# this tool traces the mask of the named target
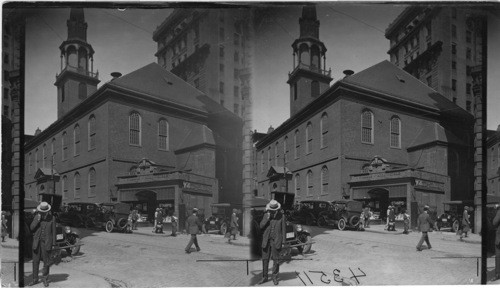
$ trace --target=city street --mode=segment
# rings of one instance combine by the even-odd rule
[[[226,243],[227,239],[220,235],[198,235],[198,241],[201,248],[201,252],[196,252],[193,245],[191,254],[187,254],[183,251],[189,240],[189,235],[181,234],[176,237],[170,236],[170,229],[165,230],[165,234],[154,234],[151,227],[139,227],[139,231],[129,234],[81,229],[83,236],[80,254],[70,261],[60,263],[52,269],[63,268],[68,271],[77,271],[86,274],[90,277],[103,279],[108,283],[107,287],[118,287],[213,286],[247,286],[249,282],[246,270],[246,262],[197,262],[197,260],[240,260],[249,258],[248,239],[240,239],[231,244]],[[66,287],[76,279],[68,272],[67,275],[53,275],[50,287]],[[31,279],[31,264],[25,264],[25,280],[27,284]],[[36,286],[43,287],[41,283]]]
[[[292,261],[285,262],[280,268],[280,285],[286,286],[341,285],[395,285],[480,284],[476,257],[480,255],[481,248],[480,244],[457,241],[457,236],[450,232],[435,232],[429,233],[432,250],[425,249],[420,252],[416,252],[416,245],[422,233],[413,232],[408,235],[402,234],[402,229],[395,232],[385,232],[382,225],[372,225],[371,232],[343,231],[311,227],[314,243],[310,254],[292,256]],[[249,271],[253,276],[250,285],[254,285],[260,280],[262,267],[260,262],[253,262]],[[274,286],[270,280],[265,286]],[[480,239],[476,234],[469,237]],[[357,281],[352,275],[357,275]]]

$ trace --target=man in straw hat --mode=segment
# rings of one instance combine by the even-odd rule
[[[198,211],[198,209],[197,208],[193,208],[193,214],[187,218],[186,223],[186,232],[192,235],[189,242],[185,249],[186,254],[187,253],[191,253],[190,249],[193,244],[195,245],[197,251],[201,250],[198,244],[197,238],[197,234],[198,234],[202,225],[202,224],[197,215]]]
[[[424,241],[426,242],[428,250],[429,249],[431,249],[431,246],[428,235],[428,231],[430,230],[433,225],[432,221],[428,213],[429,209],[429,206],[425,205],[423,211],[419,216],[417,220],[417,225],[419,229],[422,233],[421,239],[419,241],[416,247],[417,251],[422,251],[422,245]]]
[[[280,253],[282,247],[285,243],[286,237],[286,224],[284,215],[280,212],[281,204],[275,200],[271,200],[266,206],[266,212],[260,224],[261,231],[263,231],[262,250],[263,272],[262,279],[258,284],[262,284],[268,281],[268,267],[270,258],[273,259],[272,279],[275,285],[278,285],[279,279],[278,281]]]
[[[46,202],[41,202],[37,207],[36,211],[37,211],[33,221],[30,226],[30,229],[33,234],[33,281],[28,285],[31,286],[38,283],[38,275],[39,271],[40,257],[44,263],[42,280],[45,287],[49,287],[48,280],[50,261],[49,253],[54,244],[56,231],[55,219],[50,212],[52,206]]]

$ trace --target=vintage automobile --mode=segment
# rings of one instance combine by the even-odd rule
[[[319,218],[321,212],[328,210],[331,205],[331,203],[327,201],[317,200],[304,200],[299,203],[294,205],[293,209],[291,209],[287,216],[290,221],[295,223],[304,224],[309,226],[316,225]]]
[[[473,206],[473,201],[453,200],[455,201],[449,201],[443,202],[444,209],[444,213],[443,213],[437,217],[436,222],[437,229],[440,230],[444,228],[450,228],[451,232],[455,232],[459,230],[461,226],[462,219],[465,206]]]
[[[216,203],[211,205],[212,211],[212,215],[204,219],[203,220],[202,229],[203,233],[217,232],[222,235],[225,235],[228,229],[231,215],[232,211],[231,204],[227,203]]]
[[[313,242],[312,241],[311,235],[308,229],[299,224],[295,224],[287,220],[285,216],[286,224],[286,243],[281,252],[282,256],[286,256],[290,255],[293,248],[297,249],[299,253],[307,253],[311,250]],[[250,205],[252,209],[251,232],[251,238],[252,240],[251,249],[253,256],[260,256],[262,251],[261,246],[262,238],[262,234],[260,230],[260,222],[262,221],[265,211],[265,204],[270,201],[265,199],[261,199],[260,203],[256,204],[255,203]],[[285,215],[293,208],[294,193],[277,192],[272,192],[274,199],[282,204],[281,208]]]
[[[319,217],[317,222],[319,227],[336,226],[340,230],[345,230],[346,228],[355,229],[360,229],[360,216],[362,212],[363,206],[362,202],[357,201],[353,200],[338,200],[332,201],[327,211],[323,211],[319,213]]]
[[[48,202],[52,207],[52,212],[56,219],[56,233],[55,246],[58,248],[54,250],[58,253],[63,250],[69,255],[73,256],[78,254],[82,245],[81,241],[80,232],[75,228],[60,224],[57,216],[60,211],[58,204],[61,201],[56,196],[52,194],[51,197],[42,197],[42,201]],[[38,202],[29,199],[25,199],[24,222],[26,227],[25,240],[25,246],[31,247],[32,239],[32,235],[29,229],[29,226],[32,222],[36,214],[36,206]],[[32,250],[29,248],[29,253],[24,256],[31,257]]]
[[[64,206],[61,212],[58,213],[58,218],[60,223],[71,226],[76,227],[80,227],[91,228],[95,226],[90,216],[98,212],[99,210],[99,206],[97,203],[85,202],[71,202]]]
[[[100,204],[100,212],[97,219],[96,227],[103,228],[109,233],[110,233],[114,230],[131,233],[132,231],[128,221],[128,217],[130,213],[130,205],[125,203],[117,202],[112,202],[108,203],[104,203]]]

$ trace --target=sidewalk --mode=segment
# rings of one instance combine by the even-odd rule
[[[365,228],[365,232],[379,233],[386,234],[392,234],[396,235],[403,234],[403,228],[396,227],[396,231],[389,231],[385,230],[385,224],[377,224],[372,226],[371,224],[369,228]],[[455,232],[443,231],[432,231],[430,235],[436,236],[443,240],[450,241],[460,241],[458,236]],[[463,238],[462,242],[473,244],[481,244],[482,240],[481,236],[477,234],[469,233],[467,238]],[[420,231],[416,231],[409,229],[410,234],[420,234]]]

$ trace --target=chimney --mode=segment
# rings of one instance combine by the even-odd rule
[[[111,75],[113,78],[111,81],[112,81],[122,76],[123,75],[119,72],[112,72]]]
[[[344,79],[354,74],[354,71],[350,70],[344,70],[343,72],[344,76],[345,74]]]
[[[39,128],[38,126],[35,132],[35,136],[39,135],[41,132],[41,130]]]
[[[274,129],[271,125],[268,129],[267,134],[271,133],[275,130]]]

